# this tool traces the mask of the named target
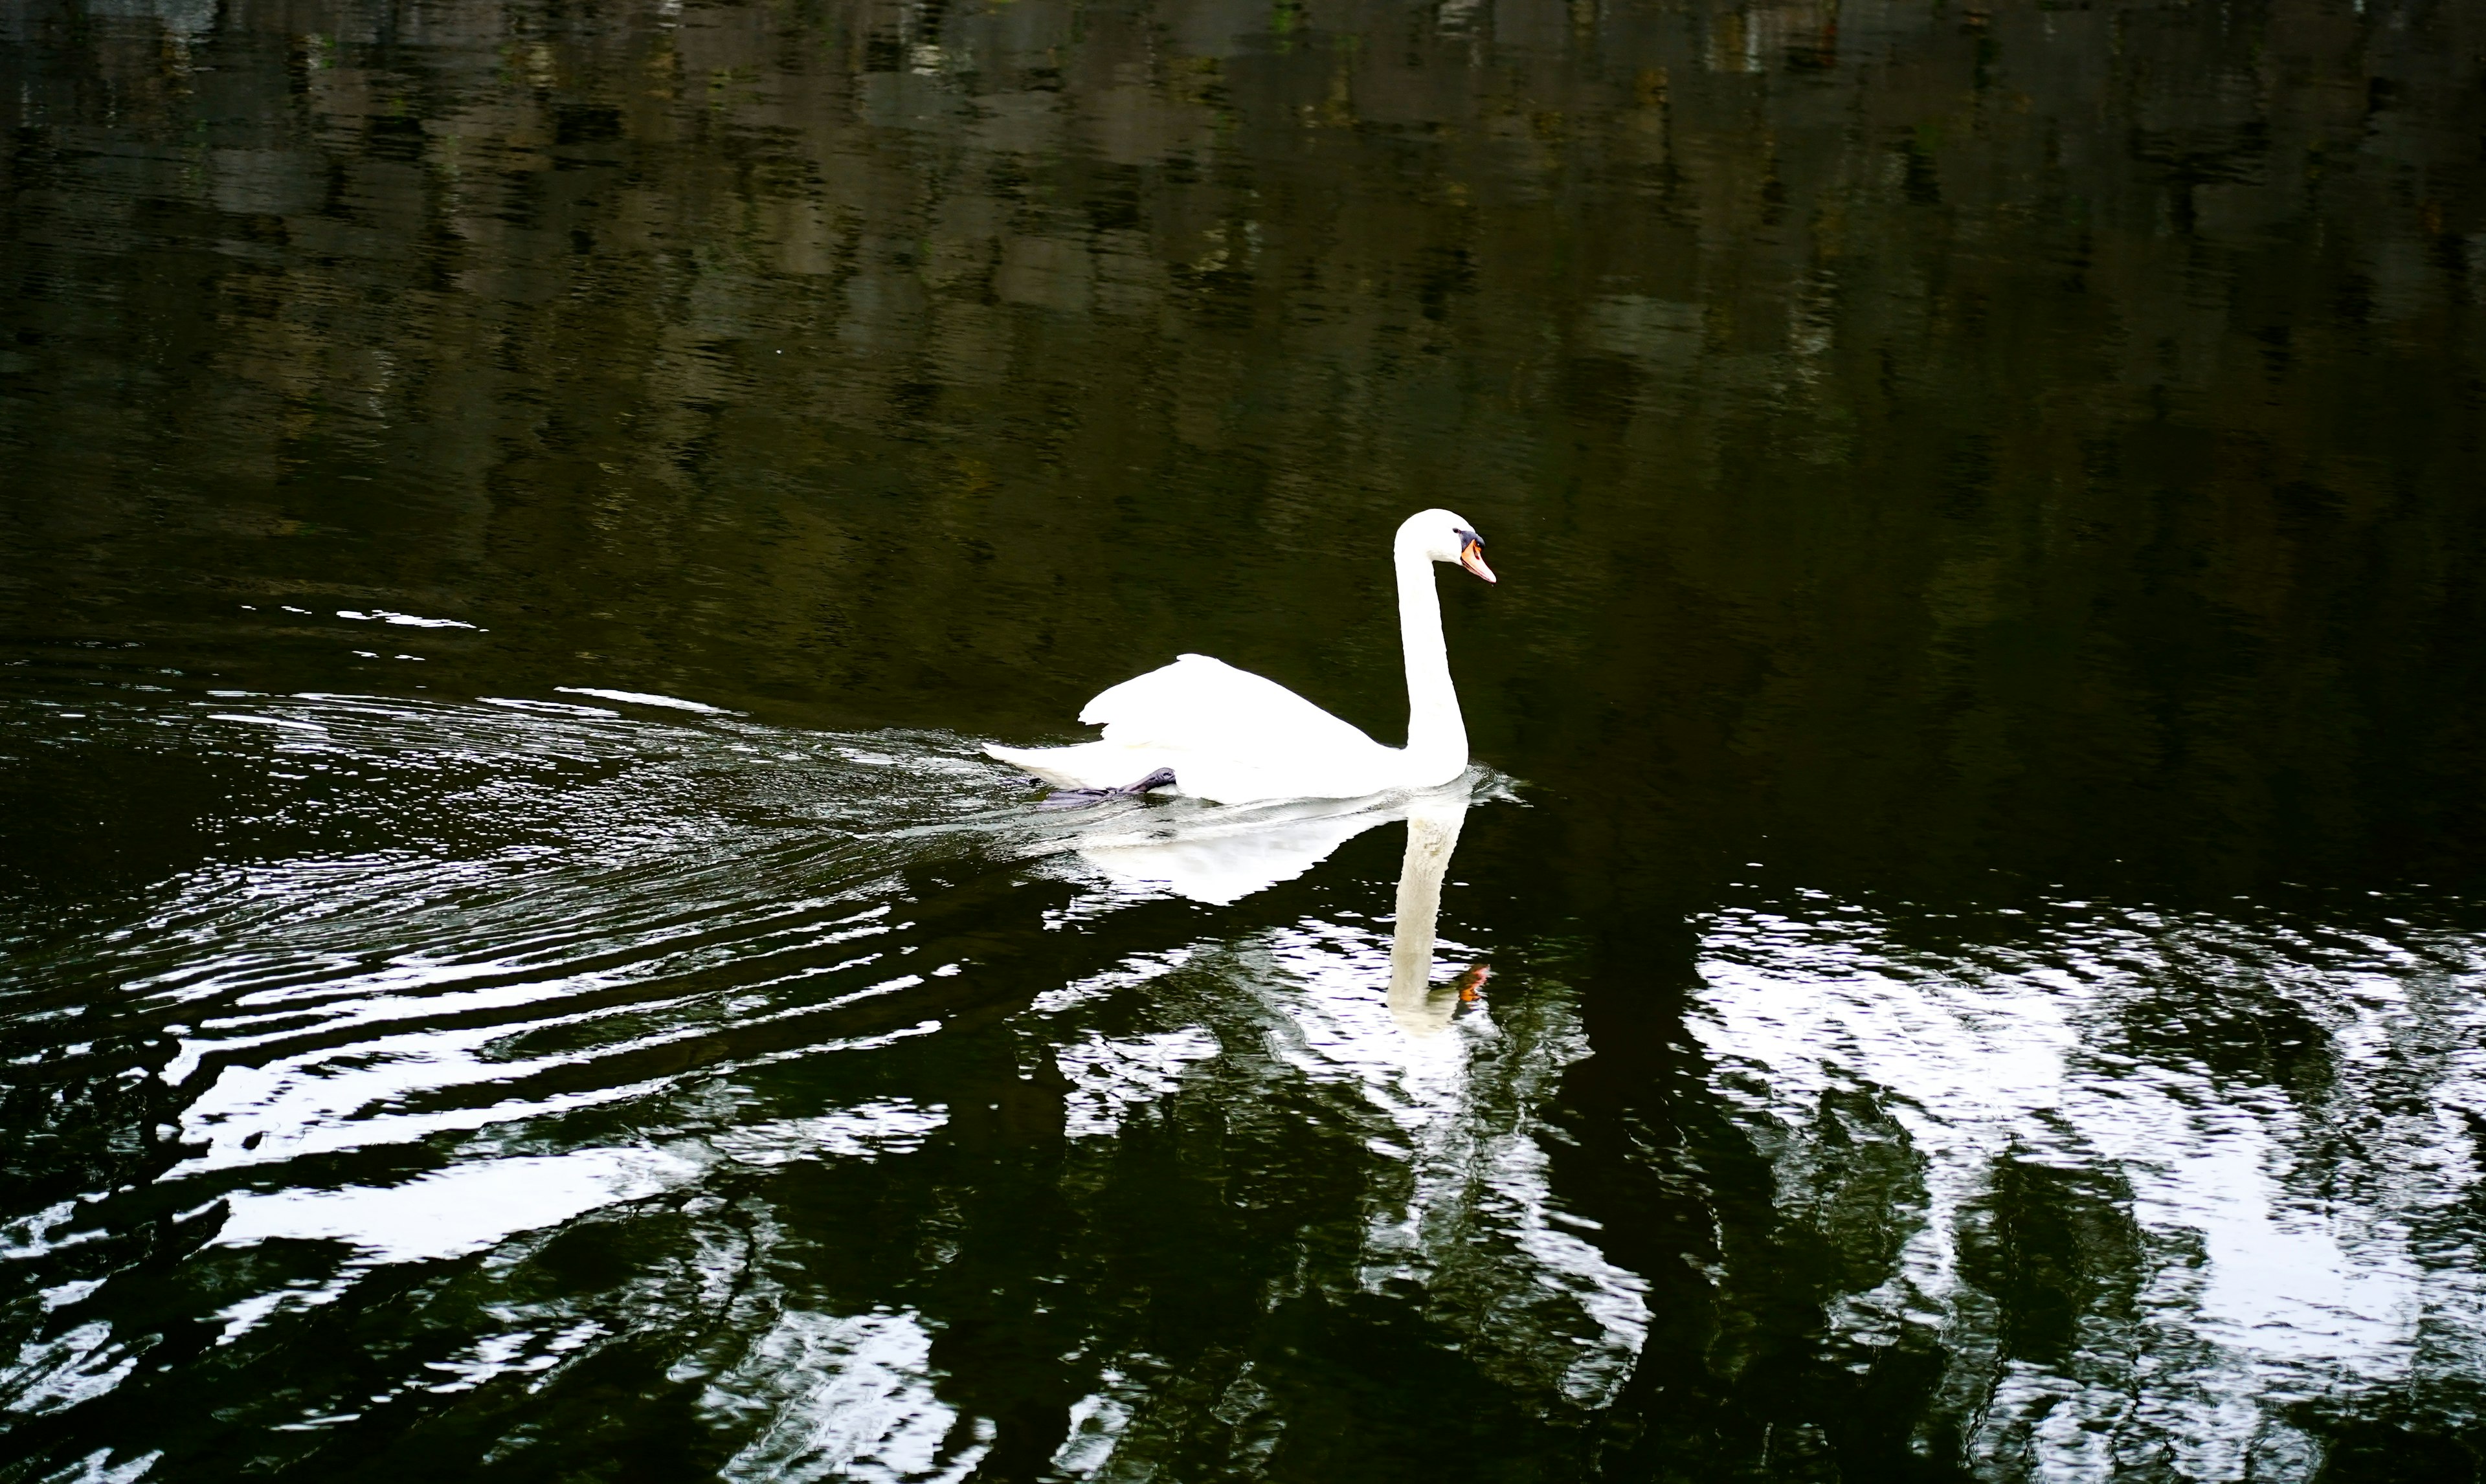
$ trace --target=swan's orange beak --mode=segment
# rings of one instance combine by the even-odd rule
[[[1485,562],[1480,540],[1471,537],[1462,546],[1459,560],[1462,566],[1475,575],[1489,583],[1497,583],[1498,579]]]

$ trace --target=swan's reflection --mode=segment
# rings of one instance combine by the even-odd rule
[[[1433,951],[1442,888],[1470,800],[1464,782],[1451,791],[1412,802],[1406,811],[1408,832],[1396,895],[1389,1003],[1394,1021],[1412,1034],[1432,1034],[1447,1028],[1464,997],[1472,995],[1481,968],[1464,974],[1457,982],[1436,988],[1431,982]]]
[[[1482,975],[1479,968],[1438,989],[1430,981],[1441,891],[1473,794],[1473,781],[1464,777],[1442,788],[1366,801],[1320,801],[1239,809],[1147,810],[1151,827],[1145,836],[1129,828],[1129,815],[1106,822],[1078,841],[1077,854],[1090,866],[1119,884],[1165,890],[1194,900],[1223,905],[1305,873],[1359,834],[1395,820],[1407,821],[1407,838],[1397,889],[1388,1001],[1394,1020],[1410,1033],[1430,1034],[1446,1028]]]
[[[1078,840],[1077,854],[1087,864],[1119,885],[1166,890],[1191,900],[1222,906],[1306,873],[1351,838],[1399,816],[1401,810],[1322,801],[1280,806],[1146,808],[1141,813],[1150,826],[1145,834],[1124,828],[1095,830]]]

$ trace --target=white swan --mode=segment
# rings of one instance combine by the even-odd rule
[[[1393,542],[1409,703],[1408,745],[1390,749],[1273,681],[1199,654],[1181,654],[1174,663],[1104,690],[1084,706],[1079,721],[1105,728],[1096,742],[1052,749],[985,748],[988,754],[1066,789],[1098,796],[1170,787],[1182,794],[1229,804],[1297,798],[1353,798],[1391,790],[1437,786],[1458,777],[1468,764],[1467,739],[1448,662],[1431,563],[1454,563],[1492,583],[1479,536],[1466,520],[1445,509],[1427,509],[1405,520]]]

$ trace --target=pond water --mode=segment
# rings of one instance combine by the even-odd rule
[[[2453,1],[919,0],[14,0],[0,9],[0,1479],[2471,1479],[2486,1450],[2486,10]],[[1252,811],[1160,799],[1049,811],[981,747],[1070,739],[1088,695],[1191,649],[1270,675],[1392,742],[1405,718],[1386,542],[1402,515],[1438,504],[1477,524],[1502,582],[1439,577],[1477,765],[1427,795]]]

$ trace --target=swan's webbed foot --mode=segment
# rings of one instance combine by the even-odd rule
[[[1141,795],[1156,788],[1174,785],[1176,780],[1174,772],[1169,768],[1159,768],[1132,783],[1119,787],[1092,789],[1060,789],[1049,795],[1036,806],[1039,810],[1056,811],[1090,807],[1115,798]]]

